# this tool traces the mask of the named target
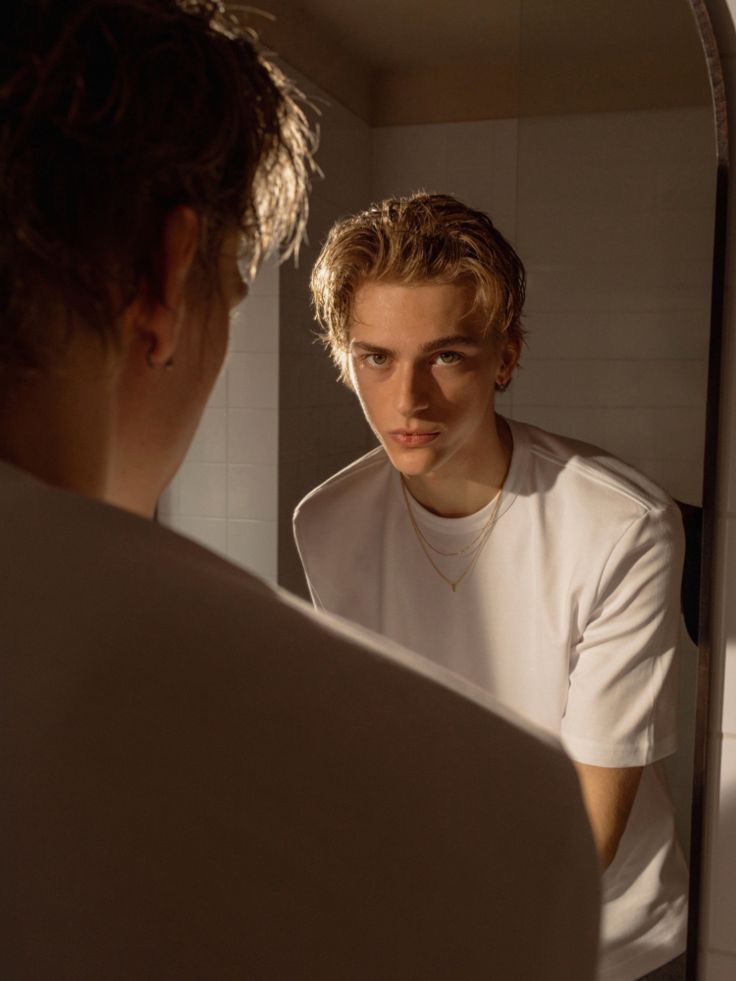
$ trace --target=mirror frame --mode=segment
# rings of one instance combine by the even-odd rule
[[[687,981],[696,981],[698,974],[699,944],[704,863],[705,797],[707,782],[708,729],[712,677],[714,668],[712,649],[714,624],[713,611],[713,588],[715,549],[716,496],[718,476],[717,458],[721,425],[720,402],[725,272],[729,166],[727,106],[723,73],[717,42],[705,0],[688,0],[702,44],[711,87],[716,155],[716,179],[711,301],[702,504],[703,510],[700,577],[698,656],[691,814],[690,873],[686,973]]]

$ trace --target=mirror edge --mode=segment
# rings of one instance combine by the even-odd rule
[[[715,129],[716,177],[710,325],[704,459],[703,466],[702,526],[697,683],[691,814],[690,873],[686,973],[687,981],[696,981],[698,972],[704,832],[708,745],[707,741],[712,675],[714,668],[712,653],[713,618],[712,609],[716,520],[717,464],[720,429],[720,384],[726,255],[729,160],[727,107],[723,71],[717,41],[705,0],[688,0],[703,49],[710,82]]]

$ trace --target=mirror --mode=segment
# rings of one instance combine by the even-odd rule
[[[525,322],[528,335],[521,371],[496,403],[501,414],[603,447],[651,477],[681,503],[697,510],[702,504],[716,174],[714,123],[707,66],[688,0],[557,0],[459,0],[455,3],[377,0],[370,5],[334,0],[263,0],[268,17],[230,4],[273,48],[320,112],[321,143],[317,159],[325,177],[314,182],[308,235],[298,266],[267,264],[234,322],[230,359],[181,474],[161,502],[161,518],[303,596],[307,591],[291,535],[291,511],[305,493],[376,445],[353,394],[338,384],[328,356],[314,340],[308,288],[310,268],[333,221],[384,197],[423,189],[451,193],[470,206],[487,212],[520,254],[529,275]],[[683,851],[689,851],[697,648],[682,630],[679,751],[665,762]]]

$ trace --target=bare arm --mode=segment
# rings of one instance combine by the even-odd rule
[[[612,863],[628,820],[644,767],[609,768],[574,762],[580,781],[583,796],[603,870]]]

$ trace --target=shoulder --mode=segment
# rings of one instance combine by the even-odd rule
[[[330,477],[307,494],[295,508],[293,519],[296,535],[307,534],[311,528],[318,532],[326,521],[330,527],[338,531],[344,522],[351,526],[355,517],[366,513],[366,509],[373,507],[388,489],[393,470],[383,448],[379,446]]]
[[[310,509],[326,499],[337,500],[380,480],[390,469],[390,464],[382,446],[378,446],[328,478],[311,491],[300,501],[295,510],[295,514]]]
[[[0,574],[8,587],[0,617],[4,651],[0,709],[18,748],[3,776],[26,814],[29,833],[18,837],[25,865],[69,880],[84,901],[104,889],[124,896],[131,882],[154,882],[144,912],[165,902],[172,924],[191,923],[197,945],[205,948],[209,925],[202,923],[202,894],[217,930],[233,909],[252,910],[264,938],[275,921],[302,930],[305,910],[319,908],[305,929],[329,936],[344,909],[364,902],[366,893],[383,896],[400,859],[409,869],[381,907],[381,930],[416,912],[417,890],[431,858],[431,881],[420,897],[425,921],[438,922],[437,895],[484,910],[519,882],[519,860],[534,872],[552,848],[577,865],[568,878],[582,909],[597,909],[598,874],[574,768],[557,740],[427,660],[338,620],[328,618],[161,527],[106,506],[36,484],[5,488],[0,482]],[[180,888],[175,858],[197,851],[199,876],[194,891]],[[333,886],[336,862],[357,869],[357,887],[346,897]],[[103,860],[79,863],[90,826],[105,845]],[[211,871],[234,868],[226,887],[207,889]],[[279,836],[277,877],[270,843],[288,814],[290,834]],[[487,955],[487,930],[474,933],[474,962]],[[463,930],[441,947],[456,956],[468,936]],[[426,945],[406,944],[409,967]],[[363,920],[355,916],[346,929],[359,940]],[[516,903],[503,936],[516,936]],[[517,848],[497,845],[512,827]],[[151,787],[166,806],[151,808]],[[448,834],[462,814],[462,835]],[[151,877],[151,855],[159,861],[160,872]],[[560,898],[552,891],[543,913]],[[532,820],[541,805],[546,820]],[[131,848],[131,827],[141,832]],[[156,891],[158,880],[175,888]],[[352,947],[344,962],[355,966]],[[40,745],[38,733],[54,733]]]
[[[74,651],[76,676],[99,679],[100,648],[104,649],[109,673],[171,680],[172,664],[184,690],[193,692],[218,678],[228,692],[285,702],[286,690],[310,691],[326,712],[336,685],[350,691],[354,705],[364,699],[366,711],[374,711],[382,689],[392,698],[408,698],[430,709],[437,700],[464,718],[482,722],[488,711],[487,728],[503,730],[520,752],[542,757],[559,754],[559,742],[476,688],[418,655],[341,618],[320,613],[299,598],[265,582],[171,530],[108,505],[29,480],[11,488],[0,486],[0,530],[7,546],[0,564],[3,579],[13,582],[14,603],[6,605],[2,618],[3,633],[25,653],[18,663],[34,680],[45,677],[58,649]],[[46,643],[48,623],[53,624],[55,646]],[[29,622],[29,604],[44,615]]]
[[[526,477],[533,491],[556,499],[568,510],[574,506],[581,519],[590,516],[626,524],[639,519],[676,526],[680,525],[679,509],[667,492],[640,471],[601,448],[587,443],[548,432],[524,423],[512,421],[510,425],[515,439],[527,458]]]

